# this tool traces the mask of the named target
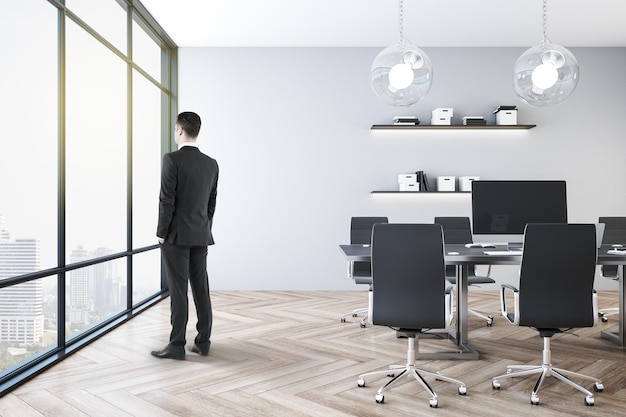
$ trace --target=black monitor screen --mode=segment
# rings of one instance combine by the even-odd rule
[[[567,223],[566,181],[473,181],[472,186],[472,217],[474,234],[523,234],[527,223]]]

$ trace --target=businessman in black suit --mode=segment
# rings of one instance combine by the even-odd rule
[[[197,335],[189,351],[205,356],[209,353],[212,322],[212,313],[207,270],[207,247],[214,244],[211,228],[216,203],[218,175],[219,169],[216,161],[199,150],[196,143],[201,124],[200,116],[191,112],[183,112],[178,115],[175,131],[175,138],[179,150],[164,155],[162,168],[157,237],[161,247],[162,258],[168,280],[171,301],[171,324],[172,328],[168,345],[161,350],[151,352],[153,356],[160,358],[185,359],[186,329],[188,319],[188,280],[190,284],[197,313]]]

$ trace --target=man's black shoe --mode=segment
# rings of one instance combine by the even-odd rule
[[[210,342],[208,345],[200,347],[199,345],[195,344],[194,344],[188,349],[192,352],[198,354],[202,356],[208,356],[210,347]]]
[[[156,357],[161,359],[165,358],[181,360],[185,360],[185,353],[183,347],[176,347],[168,344],[165,348],[159,351],[152,351],[151,354]]]

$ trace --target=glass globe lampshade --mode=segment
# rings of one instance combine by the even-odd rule
[[[519,57],[514,65],[514,88],[517,95],[524,101],[533,106],[549,106],[559,103],[569,97],[576,87],[579,76],[579,67],[576,59],[572,53],[564,47],[546,42],[542,43],[527,50]]]
[[[388,104],[396,106],[409,106],[415,104],[428,93],[432,83],[432,65],[427,55],[420,49],[414,46],[404,39],[397,44],[387,47],[376,56],[371,67],[371,85],[374,92],[380,99]]]

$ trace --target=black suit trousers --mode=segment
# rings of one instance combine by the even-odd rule
[[[166,243],[161,245],[162,257],[167,276],[170,293],[171,311],[171,322],[172,328],[169,343],[174,346],[184,346],[186,342],[186,330],[188,319],[188,281],[190,285],[197,313],[197,321],[196,328],[198,333],[194,341],[199,347],[209,346],[212,324],[212,312],[207,269],[207,246],[183,246]]]

